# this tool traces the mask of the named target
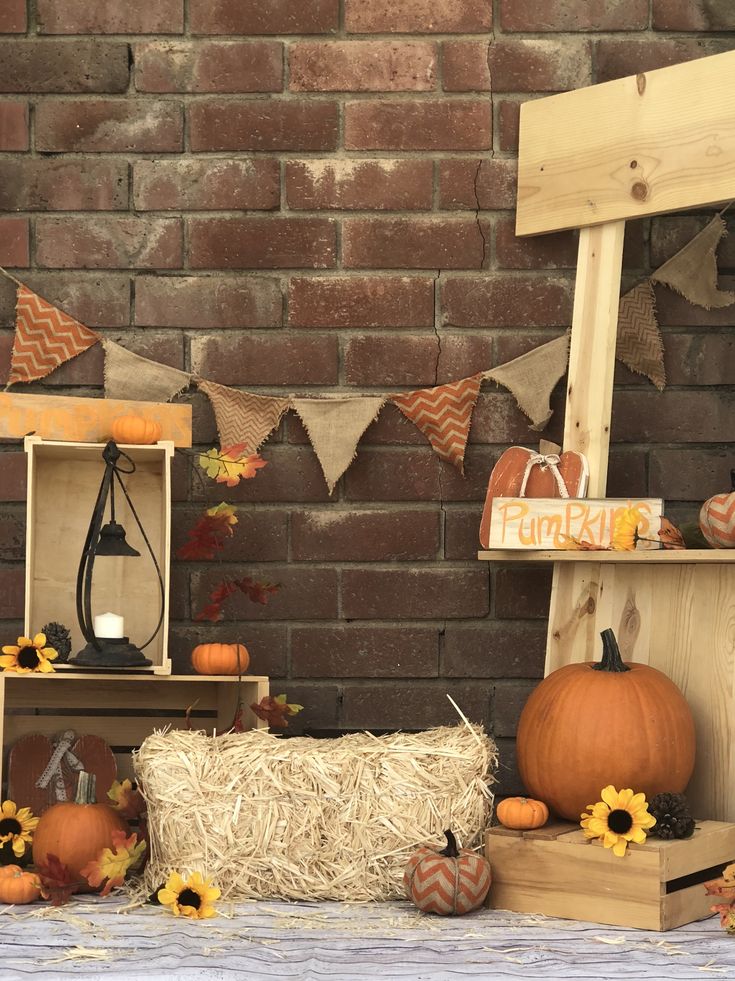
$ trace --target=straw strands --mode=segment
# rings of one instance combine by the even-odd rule
[[[152,891],[164,882],[171,871],[204,873],[222,890],[223,900],[262,898],[357,901],[403,898],[402,877],[406,861],[415,848],[423,844],[442,846],[444,829],[451,827],[464,847],[479,847],[492,809],[496,748],[481,726],[464,725],[411,734],[400,733],[377,737],[364,732],[330,740],[299,738],[282,739],[262,729],[213,737],[202,732],[160,731],[147,738],[135,755],[136,776],[147,802],[151,852],[145,875],[145,887]]]

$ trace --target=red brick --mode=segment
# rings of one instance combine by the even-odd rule
[[[433,197],[433,162],[429,159],[390,160],[338,159],[286,160],[285,183],[288,206],[293,209],[319,210],[333,208],[345,210],[357,209],[397,210],[431,209]]]
[[[715,391],[685,391],[667,390],[659,393],[649,386],[646,390],[617,392],[614,399],[611,431],[614,442],[655,443],[689,442],[706,443],[729,442],[735,421],[732,404]]]
[[[496,40],[489,46],[488,57],[493,92],[547,92],[564,91],[589,85],[592,79],[591,47],[586,40],[567,38],[562,40],[538,39],[524,39]]]
[[[195,218],[189,220],[189,254],[191,268],[316,268],[326,268],[335,265],[336,238],[336,224],[328,219],[287,218],[256,218]]]
[[[24,102],[18,102],[7,100],[0,100],[0,151],[24,151],[29,149],[29,119],[28,104]]]
[[[660,325],[666,327],[710,326],[714,327],[719,326],[731,327],[733,322],[732,307],[716,308],[709,310],[690,303],[674,291],[662,285],[655,286],[657,315]],[[719,276],[719,288],[723,290],[735,291],[735,277],[727,276]]]
[[[692,334],[667,334],[665,341],[665,360],[668,384],[675,385],[719,386],[732,384],[732,366],[735,362],[735,337],[725,334],[696,332]]]
[[[212,328],[277,327],[281,325],[282,300],[278,281],[273,279],[237,276],[203,277],[181,276],[140,276],[136,281],[135,323],[139,326],[152,326],[182,328]]]
[[[466,33],[487,31],[492,25],[492,5],[486,0],[450,0],[440,3],[435,0],[405,0],[401,3],[395,3],[391,0],[345,0],[345,28],[350,33]]]
[[[127,89],[129,80],[128,45],[121,42],[90,40],[23,39],[0,41],[0,63],[3,67],[0,88],[3,92],[71,93],[100,92],[121,93]]]
[[[22,618],[24,614],[24,597],[25,577],[23,565],[20,564],[0,569],[0,620]]]
[[[24,282],[37,293],[72,316],[89,326],[118,328],[127,326],[130,321],[130,286],[128,275],[106,273],[98,274],[81,272],[76,269],[73,273],[29,272],[23,275]],[[13,324],[15,316],[15,287],[11,282],[3,279],[0,283],[0,323]]]
[[[268,0],[267,4],[259,0],[190,0],[190,25],[193,34],[249,35],[270,34],[318,34],[335,32],[339,25],[339,0]]]
[[[476,219],[418,219],[350,218],[343,221],[343,260],[346,267],[359,268],[439,268],[443,269],[482,268],[489,259],[488,228],[482,233]]]
[[[474,327],[523,326],[567,326],[571,323],[573,288],[571,281],[531,277],[487,277],[481,278],[449,278],[443,281],[441,288],[442,321],[445,325]]]
[[[429,385],[435,382],[438,347],[436,335],[432,331],[430,335],[409,336],[361,335],[349,338],[346,342],[344,352],[344,367],[345,379],[348,384],[362,386],[374,386]]]
[[[694,38],[639,40],[627,38],[599,40],[596,44],[595,58],[596,72],[595,82],[602,82],[621,77],[642,73],[716,53],[720,48]]]
[[[283,66],[283,45],[277,42],[213,41],[153,41],[136,44],[134,48],[136,90],[143,92],[186,92],[197,93],[280,92],[282,88]]]
[[[442,661],[442,675],[448,677],[471,678],[522,678],[539,679],[543,677],[546,645],[546,626],[542,623],[515,623],[488,621],[479,626],[471,625],[448,624],[444,634]]]
[[[310,446],[299,447],[279,446],[272,436],[259,453],[267,460],[268,466],[258,471],[257,479],[242,481],[236,488],[228,489],[226,497],[229,502],[286,503],[292,507],[296,503],[330,503],[330,495],[318,459]],[[222,500],[222,486],[208,482],[204,492],[198,485],[194,486],[193,497],[217,503]]]
[[[227,337],[211,336],[192,339],[192,368],[203,377],[228,385],[300,386],[337,384],[337,340],[336,336],[278,334],[264,336],[239,336],[233,340]]]
[[[489,608],[489,593],[488,572],[486,568],[409,568],[396,569],[343,569],[341,586],[342,614],[347,619],[447,619],[486,616]]]
[[[334,150],[337,146],[339,122],[338,106],[333,102],[267,99],[237,102],[209,100],[193,103],[189,107],[190,145],[193,152],[224,150],[245,151],[309,151]]]
[[[100,217],[79,217],[51,218],[39,217],[36,226],[36,258],[39,265],[54,268],[176,268],[183,262],[182,222],[178,219],[172,218]]]
[[[735,10],[727,0],[653,0],[653,25],[654,30],[677,31],[726,31],[735,29]]]
[[[457,712],[447,697],[449,693],[470,721],[489,728],[491,724],[490,704],[493,685],[489,682],[464,684],[441,682],[437,685],[430,682],[413,681],[405,684],[377,685],[345,685],[342,713],[344,723],[352,728],[393,731],[397,728],[408,730],[421,730],[443,725],[452,726],[457,724]]]
[[[239,592],[227,599],[223,606],[224,621],[297,620],[328,620],[337,618],[337,571],[332,568],[275,565],[248,566],[247,574],[257,579],[280,583],[281,589],[269,599],[268,604],[255,603]],[[222,579],[223,571],[230,571],[225,567],[198,571],[191,573],[191,593],[193,609],[198,609],[206,603],[208,594]]]
[[[287,693],[289,701],[301,704],[305,707],[294,717],[289,722],[288,732],[291,737],[304,734],[311,735],[317,732],[328,732],[336,736],[341,733],[337,728],[338,711],[341,705],[341,690],[333,685],[327,685],[323,682],[312,684],[297,683],[290,679],[282,682],[275,681],[272,691],[276,693]]]
[[[711,216],[700,216],[684,215],[682,216],[668,216],[656,218],[651,221],[650,236],[650,260],[652,268],[657,268],[679,251],[707,225]],[[717,250],[717,266],[720,271],[735,269],[735,240],[732,235],[735,230],[735,221],[726,213],[727,234],[721,240]]]
[[[488,476],[497,455],[485,449],[469,448],[466,455],[464,477],[450,464],[442,462],[422,435],[420,447],[402,447],[397,452],[394,447],[370,447],[366,441],[360,443],[356,459],[345,474],[345,499],[352,501],[435,501],[439,499],[445,502],[474,500],[482,503],[486,495]],[[381,412],[381,418],[388,413],[388,407]]]
[[[714,494],[731,490],[730,471],[732,467],[732,455],[722,449],[682,447],[667,449],[652,448],[650,459],[649,493],[653,496],[659,496],[667,500],[702,502]]]
[[[165,152],[180,151],[183,146],[183,127],[181,106],[176,102],[145,100],[105,100],[84,101],[56,100],[39,102],[35,112],[36,149],[41,151],[112,152]]]
[[[648,496],[647,479],[647,452],[638,450],[621,451],[614,447],[610,451],[607,487],[607,496],[613,497]],[[560,434],[557,441],[561,441]]]
[[[530,682],[515,682],[499,681],[495,686],[493,697],[493,713],[494,733],[501,737],[515,737],[519,718],[527,700],[536,685]]]
[[[117,0],[94,0],[93,4],[85,0],[36,0],[38,27],[39,34],[173,34],[182,33],[184,28],[184,0],[158,0],[154,3],[131,2],[121,3]]]
[[[443,44],[443,64],[442,73],[444,90],[452,92],[483,91],[491,91],[491,82],[488,62],[490,39],[482,41],[448,41]]]
[[[26,32],[27,28],[27,0],[3,0],[3,4],[0,7],[0,34],[22,34]]]
[[[248,623],[245,628],[229,623],[218,624],[208,623],[206,634],[208,642],[221,643],[241,642],[246,644],[250,655],[249,673],[272,677],[282,676],[286,673],[287,629],[286,624]],[[174,622],[170,626],[168,654],[173,661],[173,674],[195,674],[191,663],[191,654],[195,646],[202,642],[202,623]],[[235,693],[232,691],[233,715],[234,709]]]
[[[408,41],[351,41],[303,41],[291,45],[289,55],[290,77],[290,89],[294,91],[348,91],[352,92],[411,91],[426,91],[434,89],[436,84],[436,47],[432,43]]]
[[[548,615],[551,587],[551,577],[552,571],[550,566],[538,566],[533,568],[506,567],[498,569],[495,574],[495,613],[497,618],[522,619],[546,619]]]
[[[0,210],[73,210],[122,210],[128,207],[128,169],[126,161],[89,159],[90,160],[0,158]]]
[[[489,444],[526,442],[529,438],[529,421],[518,407],[513,396],[508,393],[506,389],[490,382],[479,396],[473,415],[470,436],[471,443],[484,443]]]
[[[291,326],[306,327],[432,327],[434,322],[434,297],[433,280],[423,277],[394,276],[356,277],[328,277],[292,278],[289,287],[289,307],[288,322]]]
[[[492,108],[489,100],[479,101],[440,100],[391,102],[367,100],[347,103],[345,107],[345,148],[363,150],[459,150],[490,149],[492,144]]]
[[[479,158],[448,158],[439,161],[439,204],[442,209],[459,210],[480,208],[492,210],[516,208],[516,181],[517,165],[515,160]]]
[[[295,511],[291,518],[291,544],[293,561],[369,562],[377,561],[430,560],[437,557],[439,546],[439,529],[438,514],[425,511],[398,510],[377,512],[373,510],[335,510]]]
[[[280,201],[280,168],[277,160],[268,158],[241,159],[195,158],[180,158],[161,160],[142,160],[134,162],[134,207],[139,210],[266,210],[278,208]]]
[[[536,237],[515,237],[515,218],[500,219],[496,224],[496,264],[498,268],[521,269],[565,268],[576,268],[578,248],[578,234],[571,231],[555,233]]]
[[[26,455],[23,451],[9,450],[5,448],[0,457],[0,502],[26,501],[27,485],[27,460]]]
[[[520,103],[508,100],[495,100],[498,106],[497,126],[498,130],[498,142],[500,150],[504,152],[513,152],[517,153],[519,140],[519,125]]]
[[[446,510],[445,517],[444,550],[445,558],[451,561],[469,561],[476,560],[479,544],[479,520],[477,508],[473,507],[469,510],[457,506]]]
[[[25,556],[25,514],[20,511],[0,514],[0,557],[3,561],[24,560]]]
[[[586,0],[582,3],[576,2],[569,3],[558,0],[537,0],[532,4],[520,3],[516,0],[500,0],[500,21],[502,30],[510,32],[625,31],[644,30],[648,27],[649,7],[648,0]]]
[[[238,508],[236,512],[238,522],[234,527],[234,534],[227,540],[224,548],[213,561],[232,562],[284,562],[288,560],[287,512],[270,509]],[[202,507],[187,507],[174,509],[172,516],[172,556],[188,539],[188,534],[202,515]]]
[[[291,629],[291,658],[292,672],[296,677],[313,678],[399,678],[436,677],[438,661],[438,637],[436,628],[413,626],[409,631],[402,627],[350,625],[295,627]]]
[[[15,268],[29,267],[30,262],[30,249],[29,222],[27,218],[11,217],[0,217],[0,265]]]

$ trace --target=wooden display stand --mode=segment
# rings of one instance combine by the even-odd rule
[[[584,452],[589,463],[589,497],[604,497],[606,489],[617,324],[625,220],[724,202],[735,197],[735,116],[731,94],[735,80],[735,51],[526,103],[521,108],[517,234],[528,235],[579,227],[580,235],[567,390],[563,449]],[[485,551],[478,553],[482,560],[555,562],[547,643],[546,673],[572,661],[590,660],[599,653],[599,633],[604,627],[614,627],[625,659],[648,663],[666,673],[685,694],[695,717],[697,748],[695,774],[686,793],[696,817],[735,821],[735,653],[732,625],[735,620],[735,550],[692,550],[684,552],[658,551],[629,553],[561,552],[514,553]]]

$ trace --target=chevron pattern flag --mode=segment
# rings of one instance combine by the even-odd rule
[[[292,402],[289,398],[269,397],[240,391],[202,379],[196,379],[197,387],[206,393],[213,407],[221,446],[230,446],[238,444],[245,444],[244,454],[255,454],[262,444],[277,426]]]
[[[660,390],[664,390],[666,382],[663,343],[656,316],[654,291],[650,281],[646,280],[621,297],[618,317],[616,357],[632,371],[645,376]]]
[[[421,911],[447,915],[460,915],[478,908],[482,905],[489,890],[492,877],[489,863],[480,855],[463,849],[457,858],[451,858],[426,847],[420,849],[411,857],[404,873],[404,886],[407,896]]]
[[[423,389],[404,394],[391,396],[391,400],[425,435],[438,455],[444,460],[451,463],[464,473],[464,456],[473,412],[480,390],[483,374],[479,373],[467,378],[430,389]]]
[[[98,335],[21,284],[17,289],[16,310],[16,325],[8,386],[18,382],[30,382],[44,377],[61,364],[86,350],[99,341]]]

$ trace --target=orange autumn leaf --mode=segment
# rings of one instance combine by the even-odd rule
[[[258,454],[245,454],[245,444],[235,444],[219,449],[213,448],[199,456],[199,464],[208,476],[218,483],[224,483],[229,487],[237,486],[241,479],[250,479],[256,476],[258,470],[267,465]]]
[[[85,877],[90,886],[96,888],[101,886],[104,881],[104,886],[101,890],[100,895],[105,896],[109,894],[112,888],[122,885],[126,874],[130,868],[138,863],[142,857],[146,847],[146,841],[137,842],[137,833],[133,833],[129,837],[122,831],[117,829],[112,832],[112,848],[104,848],[95,860],[91,860],[80,870],[80,874]]]
[[[115,780],[106,794],[112,802],[111,806],[126,820],[137,820],[146,810],[146,804],[138,789],[127,778],[120,782]]]

